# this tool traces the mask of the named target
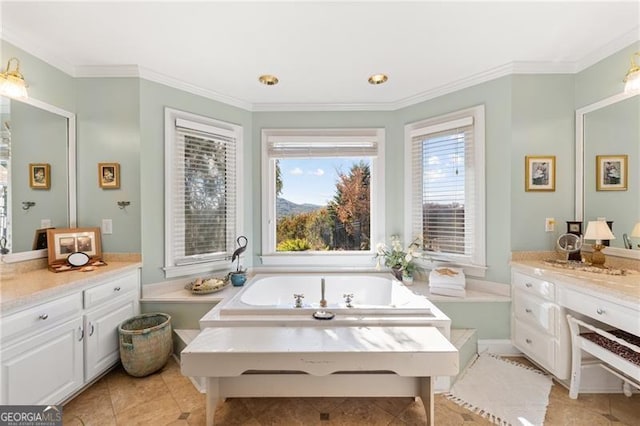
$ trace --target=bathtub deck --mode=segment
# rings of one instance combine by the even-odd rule
[[[183,350],[181,358],[183,375],[207,377],[207,424],[213,424],[215,408],[219,400],[231,397],[295,396],[421,396],[427,415],[433,425],[433,376],[454,376],[458,371],[458,351],[435,327],[267,327],[206,328]]]

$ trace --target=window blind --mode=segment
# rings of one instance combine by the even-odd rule
[[[235,221],[236,191],[236,141],[231,132],[198,123],[176,119],[176,129],[173,183],[172,223],[174,260],[176,266],[194,263],[229,259],[233,251],[236,225]]]
[[[420,133],[412,135],[412,193],[414,198],[412,204],[412,226],[414,234],[423,236],[423,250],[472,257],[474,249],[474,221],[476,210],[474,193],[475,187],[473,129],[472,118],[470,117],[421,129]]]
[[[267,153],[270,158],[298,158],[321,157],[346,157],[350,156],[359,157],[373,157],[377,155],[377,142],[366,138],[351,137],[345,138],[334,137],[320,138],[316,138],[312,141],[306,141],[303,139],[290,139],[281,137],[277,139],[269,139],[267,143]]]

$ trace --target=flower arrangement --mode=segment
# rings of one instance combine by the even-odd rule
[[[411,276],[411,275],[415,269],[415,266],[412,259],[420,257],[420,253],[417,251],[419,248],[419,238],[414,239],[412,243],[407,247],[406,252],[403,248],[400,239],[397,235],[391,236],[391,247],[386,246],[384,243],[378,243],[376,247],[376,257],[377,261],[376,268],[380,269],[383,258],[384,260],[384,265],[399,273],[399,274]]]

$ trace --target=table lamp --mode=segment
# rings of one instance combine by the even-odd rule
[[[631,233],[631,237],[638,238],[640,238],[640,222],[639,222],[637,223],[636,223]],[[637,246],[640,247],[640,244]]]
[[[595,244],[592,246],[594,251],[593,251],[591,263],[595,266],[604,266],[605,260],[605,255],[600,251],[605,247],[602,243],[602,240],[611,240],[616,238],[605,221],[589,221],[583,238],[586,240],[595,240]]]

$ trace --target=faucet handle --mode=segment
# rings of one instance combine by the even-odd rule
[[[294,294],[295,303],[295,307],[297,308],[301,308],[302,306],[302,299],[304,298],[304,294]]]
[[[343,294],[343,298],[345,299],[346,306],[350,308],[354,306],[351,303],[353,299],[354,295],[353,293],[348,293],[350,294]]]

